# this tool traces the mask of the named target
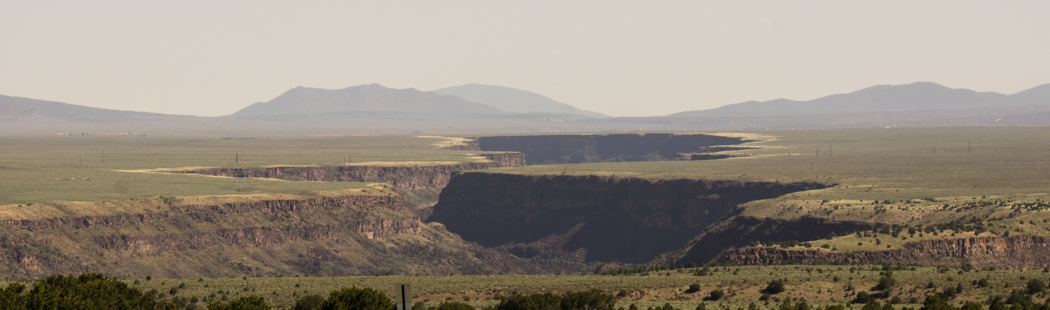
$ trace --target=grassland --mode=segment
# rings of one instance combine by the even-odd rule
[[[502,173],[600,175],[653,178],[706,178],[740,180],[817,181],[835,186],[745,204],[741,215],[785,219],[811,217],[912,226],[931,225],[963,219],[983,225],[985,231],[943,230],[892,235],[872,231],[807,242],[814,248],[838,251],[893,249],[917,240],[1017,233],[1050,237],[1050,213],[1046,212],[1050,194],[1050,128],[925,128],[744,132],[763,138],[750,149],[729,152],[750,157],[723,160],[578,164],[491,169]],[[187,167],[253,167],[275,165],[338,165],[367,162],[459,162],[475,160],[467,151],[435,150],[462,142],[429,137],[373,136],[254,139],[223,139],[203,137],[79,136],[0,136],[0,212],[19,213],[9,216],[31,216],[18,205],[52,201],[96,201],[155,198],[159,196],[272,195],[363,189],[363,183],[294,182],[132,172],[138,170]],[[727,296],[720,302],[735,308],[760,299],[760,291],[770,279],[788,279],[787,291],[773,296],[822,303],[841,303],[874,286],[881,273],[876,266],[823,265],[825,266],[749,266],[712,268],[711,275],[697,276],[695,268],[615,276],[583,275],[510,275],[419,277],[397,276],[361,277],[301,277],[127,280],[140,287],[170,294],[174,286],[179,297],[196,297],[203,302],[260,294],[279,307],[288,307],[296,298],[309,294],[324,294],[344,286],[368,286],[391,292],[396,283],[411,283],[418,301],[468,300],[478,306],[494,304],[496,295],[539,292],[562,292],[596,288],[611,293],[625,292],[618,305],[638,304],[642,308],[670,302],[678,308],[691,309],[714,289],[724,290]],[[1050,275],[1040,270],[968,270],[921,267],[893,272],[899,284],[889,294],[906,300],[961,286],[965,292],[955,301],[982,300],[992,295],[1005,295],[1032,279],[1049,280]],[[701,292],[685,293],[686,286],[699,283]],[[991,285],[979,288],[973,283],[986,278]],[[102,203],[97,205],[121,207],[119,203]],[[776,305],[759,303],[764,310]],[[88,208],[76,212],[96,212]]]
[[[560,293],[590,289],[598,289],[610,294],[619,294],[617,306],[626,306],[633,303],[643,308],[669,303],[682,309],[692,309],[714,290],[723,290],[726,296],[718,301],[706,301],[711,305],[746,308],[747,303],[757,302],[762,309],[775,309],[780,299],[804,300],[816,304],[848,303],[860,292],[871,292],[884,272],[879,265],[783,265],[779,266],[734,266],[712,267],[702,276],[698,274],[701,268],[684,268],[613,276],[609,275],[510,275],[421,277],[417,276],[327,277],[298,277],[195,279],[136,279],[128,282],[146,290],[154,289],[166,294],[182,285],[175,296],[196,297],[203,302],[235,298],[250,295],[260,295],[279,308],[291,306],[297,298],[311,294],[326,296],[328,292],[344,287],[374,287],[393,297],[398,284],[410,284],[416,302],[424,302],[432,305],[445,300],[466,301],[476,306],[497,304],[496,296],[547,292]],[[960,268],[907,267],[892,272],[897,284],[889,290],[884,302],[897,296],[906,303],[914,298],[920,301],[927,295],[961,287],[964,291],[952,302],[983,301],[993,295],[1007,296],[1013,289],[1022,289],[1030,279],[1048,280],[1050,273],[1039,270],[964,270]],[[771,296],[768,303],[760,301],[762,289],[773,279],[785,279],[786,291]],[[690,284],[700,284],[699,292],[686,292]],[[982,288],[977,284],[983,278],[990,284]],[[1047,298],[1044,293],[1035,297],[1040,302]]]
[[[786,131],[764,131],[751,133],[774,138],[749,144],[757,149],[731,151],[727,153],[754,155],[749,158],[703,161],[604,163],[536,166],[498,169],[503,172],[546,174],[598,174],[661,178],[708,178],[781,181],[812,180],[841,184],[833,189],[803,193],[811,199],[899,200],[932,197],[948,197],[1045,193],[1050,180],[1050,128],[909,128],[905,129],[853,129]]]
[[[133,172],[139,170],[188,167],[253,167],[273,165],[337,165],[376,162],[460,162],[478,160],[464,151],[437,150],[435,144],[448,143],[437,137],[392,136],[362,136],[232,139],[209,137],[118,135],[114,136],[52,136],[27,135],[23,136],[0,136],[0,205],[25,204],[52,201],[92,201],[148,198],[161,196],[236,195],[267,193],[293,193],[361,188],[365,184],[316,182],[292,182],[252,179],[239,179]]]

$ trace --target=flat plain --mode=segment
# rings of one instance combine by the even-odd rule
[[[51,201],[91,201],[169,196],[235,195],[335,190],[364,187],[363,183],[313,182],[293,182],[257,179],[241,179],[172,174],[148,173],[151,169],[194,167],[256,167],[276,165],[289,166],[314,165],[327,166],[384,162],[456,162],[473,161],[466,151],[437,150],[438,146],[449,141],[445,138],[405,136],[363,136],[248,138],[224,139],[219,137],[112,135],[68,136],[8,135],[0,138],[0,205],[41,203]]]

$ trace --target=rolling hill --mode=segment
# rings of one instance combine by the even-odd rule
[[[57,102],[18,97],[0,95],[0,120],[7,122],[65,123],[117,123],[133,121],[142,121],[183,118],[188,116],[168,115],[164,114],[126,111],[103,109]]]
[[[482,104],[468,101],[462,98],[421,91],[414,89],[390,89],[377,84],[368,84],[335,90],[301,87],[295,87],[270,101],[253,104],[231,115],[235,117],[270,115],[315,115],[345,112],[387,112],[421,114],[458,114],[465,115],[488,114],[501,114],[505,111]]]
[[[991,92],[978,92],[966,89],[954,89],[930,82],[919,82],[905,85],[879,85],[849,93],[832,95],[808,101],[797,101],[785,99],[777,99],[763,102],[750,101],[708,110],[682,112],[669,115],[679,117],[749,117],[873,113],[994,108],[1007,108],[1036,105],[1050,106],[1050,84],[1041,86],[1012,95],[1007,95]]]
[[[600,118],[609,116],[597,112],[582,110],[570,105],[556,101],[546,96],[531,92],[502,86],[473,84],[462,85],[434,90],[430,92],[460,97],[473,102],[482,103],[505,111],[523,113],[543,113],[568,114]]]
[[[978,92],[966,89],[952,89],[929,81],[902,85],[879,85],[849,93],[832,95],[808,101],[781,99],[760,102],[752,101],[728,105],[713,109],[681,112],[662,117],[640,118],[620,118],[606,122],[625,123],[642,123],[674,130],[826,128],[918,127],[1001,126],[1047,126],[1050,122],[1032,115],[1044,115],[1050,112],[1050,83],[1011,95],[989,92]]]

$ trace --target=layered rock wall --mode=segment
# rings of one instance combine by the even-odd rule
[[[226,198],[197,197],[169,204],[161,198],[120,202],[123,211],[74,214],[62,211],[76,209],[104,210],[114,206],[105,202],[90,208],[37,204],[32,207],[52,209],[29,218],[6,218],[0,231],[0,275],[9,280],[35,279],[54,274],[100,272],[120,277],[174,277],[178,278],[293,275],[300,274],[324,276],[386,274],[469,274],[541,272],[544,268],[507,254],[467,243],[442,228],[423,224],[418,216],[393,192],[373,192],[369,194]]]
[[[486,161],[478,162],[447,164],[432,164],[428,163],[416,164],[384,165],[317,166],[284,166],[241,168],[219,167],[165,171],[176,173],[186,173],[243,178],[270,178],[294,181],[364,182],[387,183],[399,190],[441,189],[447,184],[452,173],[460,171],[504,167],[524,166],[525,157],[519,153],[496,153],[479,155],[485,157]]]
[[[738,264],[777,264],[789,262],[796,263],[830,263],[834,262],[853,263],[887,263],[916,264],[946,266],[969,266],[977,268],[989,267],[1034,269],[1050,267],[1050,262],[1044,258],[1050,257],[1050,238],[1033,236],[1012,236],[1010,237],[977,237],[953,239],[925,240],[906,244],[904,249],[877,251],[833,252],[822,250],[799,250],[770,247],[745,247],[728,252],[722,259],[723,262]]]
[[[547,237],[573,231],[561,247],[568,252],[585,249],[588,261],[615,261],[633,263],[646,262],[659,254],[679,248],[714,223],[729,214],[737,205],[751,200],[771,198],[792,192],[825,187],[824,183],[806,183],[745,182],[724,180],[657,180],[592,176],[525,175],[465,172],[456,174],[442,193],[429,221],[444,223],[449,231],[459,234],[466,240],[489,246],[534,242]]]
[[[661,161],[681,159],[678,153],[696,153],[712,146],[731,145],[743,143],[744,139],[700,134],[687,134],[652,133],[648,134],[572,135],[520,136],[481,137],[477,139],[478,149],[486,151],[508,151],[524,153],[528,165],[547,164],[640,161]]]

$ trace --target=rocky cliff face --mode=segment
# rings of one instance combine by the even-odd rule
[[[776,264],[785,262],[808,263],[820,262],[875,263],[892,263],[955,266],[967,265],[977,268],[991,267],[1004,268],[1022,268],[1029,269],[1050,267],[1050,262],[1045,259],[1050,253],[1050,238],[1030,236],[1014,236],[1010,237],[979,237],[939,240],[925,240],[907,244],[904,249],[877,251],[864,251],[841,253],[816,250],[793,250],[771,247],[745,247],[728,252],[722,259],[723,262],[741,264]]]
[[[426,164],[372,165],[331,166],[286,166],[243,168],[226,168],[222,167],[170,170],[165,172],[198,174],[244,178],[271,178],[295,181],[365,182],[382,183],[390,183],[394,189],[402,190],[441,189],[447,184],[452,173],[460,171],[502,167],[524,166],[526,160],[521,153],[505,153],[483,154],[487,161],[479,162],[448,164]]]
[[[561,235],[560,250],[570,254],[584,249],[587,261],[613,261],[636,263],[649,261],[659,254],[681,247],[712,224],[726,216],[739,204],[752,200],[770,198],[801,190],[824,188],[824,184],[804,183],[745,182],[722,180],[657,180],[592,176],[542,176],[468,172],[455,174],[441,195],[430,220],[445,224],[449,231],[485,246],[512,246],[516,244],[533,244],[543,239]]]
[[[524,153],[528,165],[547,164],[633,161],[654,161],[675,160],[678,153],[695,153],[706,147],[739,144],[745,142],[743,139],[699,134],[678,135],[674,134],[651,134],[634,134],[582,135],[518,136],[486,137],[478,138],[478,149],[486,151],[510,151]]]
[[[188,278],[205,277],[293,275],[301,274],[322,276],[384,274],[473,274],[507,272],[541,272],[548,268],[503,253],[465,242],[439,225],[425,225],[393,192],[305,197],[284,197],[196,198],[170,204],[158,198],[120,202],[122,211],[75,214],[63,210],[81,209],[57,204],[32,206],[37,210],[54,210],[28,219],[4,215],[0,220],[5,224],[0,230],[0,272],[10,279],[36,279],[52,274],[100,272],[120,277],[171,277]],[[105,210],[115,208],[112,202],[101,202],[90,210]]]
[[[763,218],[757,218],[735,215],[730,215],[692,240],[683,248],[668,256],[669,260],[664,262],[672,264],[705,263],[717,260],[727,251],[746,246],[752,241],[770,242],[814,240],[872,228],[875,224],[859,222],[836,222],[823,219],[806,217],[790,220]]]

